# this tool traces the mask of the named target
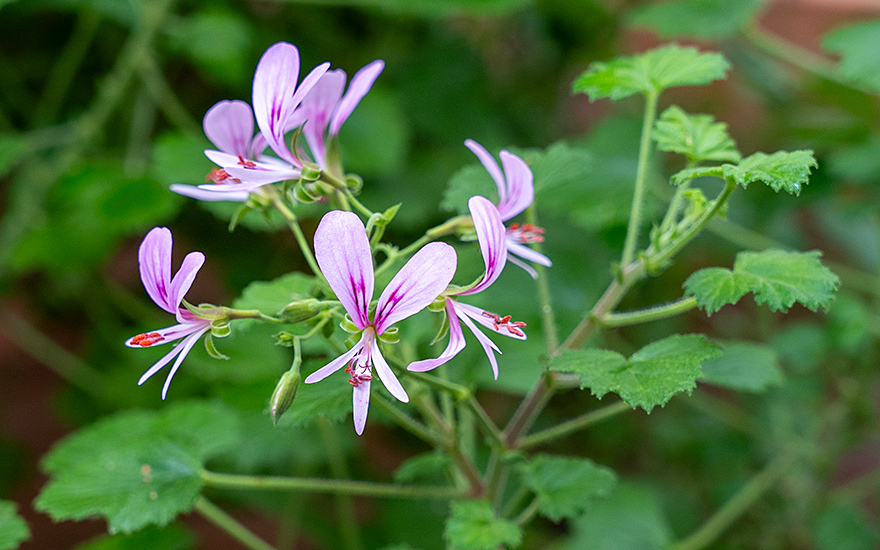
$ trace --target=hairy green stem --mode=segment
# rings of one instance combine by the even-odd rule
[[[774,459],[757,474],[738,492],[695,531],[686,538],[669,546],[667,550],[700,550],[713,544],[723,532],[729,528],[785,474],[791,462],[791,456],[781,455]]]
[[[589,412],[552,427],[522,438],[516,443],[516,448],[525,449],[536,446],[581,430],[626,411],[632,410],[631,406],[624,402],[620,401]]]
[[[471,396],[472,392],[466,387],[455,383],[440,377],[423,373],[406,370],[402,371],[405,375],[435,388],[449,393],[457,400],[467,399]]]
[[[252,490],[297,491],[332,494],[345,494],[359,496],[424,499],[452,499],[464,496],[460,490],[452,487],[408,485],[350,480],[272,476],[257,476],[229,474],[203,470],[200,475],[206,486],[224,489]]]
[[[536,282],[543,333],[548,352],[550,352],[558,348],[559,344],[558,332],[552,306],[552,298],[546,268],[540,264],[535,266],[538,273],[538,278]],[[527,222],[538,226],[537,214],[534,201],[526,211]],[[534,248],[538,253],[542,252],[542,248],[540,243],[535,243]]]
[[[534,518],[538,511],[538,499],[536,496],[531,502],[513,521],[515,523],[519,526],[522,526],[526,524]]]
[[[275,550],[273,547],[258,537],[235,519],[217,506],[201,495],[196,501],[194,505],[194,510],[218,527],[225,531],[248,548],[252,550]]]
[[[446,446],[445,438],[440,434],[414,419],[405,413],[401,411],[379,393],[374,393],[371,398],[375,403],[399,425],[417,437],[435,446]]]
[[[651,91],[645,94],[646,106],[643,120],[636,178],[632,204],[623,253],[621,259],[621,266],[629,265],[634,258],[641,226],[645,191],[646,192],[648,167],[651,149],[651,135],[656,115],[659,93]]]
[[[270,186],[264,186],[261,190],[264,195],[269,199],[275,209],[283,216],[300,247],[302,253],[313,272],[316,276],[324,280],[323,274],[318,266],[311,248],[306,239],[299,224],[296,216],[288,207],[284,202],[282,198],[275,188]]]
[[[615,313],[609,313],[602,317],[599,321],[602,326],[608,328],[625,326],[643,323],[672,317],[691,310],[697,307],[697,302],[695,297],[684,297],[674,302],[641,310]]]
[[[437,238],[452,234],[462,225],[466,223],[470,223],[470,216],[459,216],[451,218],[445,222],[426,231],[424,235],[403,249],[389,253],[387,259],[375,269],[376,277],[391,267],[398,259],[403,258],[413,253],[425,244]]]
[[[505,443],[503,435],[493,420],[489,416],[485,409],[479,404],[474,395],[470,395],[464,402],[467,407],[472,411],[493,447],[499,447],[504,448]]]

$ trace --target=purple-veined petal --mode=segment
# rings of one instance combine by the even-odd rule
[[[167,385],[169,384],[170,378],[179,366],[179,365],[191,349],[193,345],[199,338],[203,334],[211,327],[205,326],[203,329],[192,333],[184,340],[177,345],[145,372],[138,381],[138,385],[140,386],[172,360],[176,356],[179,360],[175,362],[175,366],[166,383],[163,392],[163,400],[167,391]]]
[[[369,406],[371,381],[363,381],[353,388],[353,419],[355,430],[358,435],[362,435],[365,427]]]
[[[552,267],[552,261],[546,256],[520,243],[508,238],[506,241],[507,249],[508,253],[515,254],[526,260],[548,267]]]
[[[172,378],[176,373],[183,361],[194,345],[199,339],[210,327],[205,327],[202,331],[194,333],[182,341],[178,346],[180,350],[175,361],[170,370],[163,385],[162,394],[162,399],[165,400]]]
[[[283,167],[266,163],[259,163],[256,167],[229,166],[224,168],[230,177],[240,180],[240,183],[220,184],[226,189],[234,190],[237,188],[251,188],[287,180],[298,180],[301,174],[301,170],[290,166]],[[213,184],[200,185],[200,188],[206,189]]]
[[[471,289],[461,292],[460,295],[470,295],[475,294],[489,287],[500,276],[506,262],[507,254],[506,230],[496,207],[487,199],[478,195],[470,198],[468,203],[485,265],[485,273],[481,281]]]
[[[500,200],[497,206],[502,219],[505,221],[524,211],[534,200],[533,174],[530,168],[523,159],[502,149],[500,156],[502,162],[507,190],[506,196]]]
[[[386,329],[395,323],[414,314],[428,306],[445,290],[455,273],[457,262],[457,257],[454,249],[445,243],[433,242],[422,247],[401,269],[384,290],[379,298],[373,323],[378,334],[382,334]]]
[[[374,291],[374,278],[372,256],[364,225],[355,213],[340,211],[331,211],[324,215],[315,233],[314,242],[316,259],[325,278],[356,326],[361,329],[369,325],[368,308]]]
[[[153,347],[169,343],[202,329],[206,326],[210,327],[210,322],[205,320],[198,323],[186,322],[144,333],[148,335],[157,334],[160,338],[146,345],[136,344],[132,341],[140,335],[137,335],[130,338],[125,341],[125,345],[132,348],[140,348]]]
[[[213,201],[224,201],[243,202],[247,200],[249,196],[249,191],[233,191],[206,189],[202,189],[197,186],[178,184],[171,184],[170,190],[181,195],[199,200],[212,202]]]
[[[305,378],[305,383],[314,383],[320,381],[349,363],[357,354],[363,350],[365,342],[363,335],[361,340],[350,349],[326,365],[320,368]]]
[[[206,135],[210,141],[222,151],[247,158],[249,154],[249,146],[254,134],[254,118],[250,105],[243,101],[237,100],[224,100],[217,103],[208,110],[203,119],[203,127]]]
[[[199,270],[205,262],[205,257],[203,253],[195,251],[188,254],[184,259],[179,269],[172,279],[170,286],[169,295],[176,307],[179,307],[185,295],[190,288]],[[177,309],[174,313],[177,314]]]
[[[436,358],[416,361],[407,366],[407,370],[417,372],[426,372],[444,364],[453,358],[464,348],[466,344],[459,320],[455,312],[452,300],[447,299],[445,308],[449,326],[449,341],[447,346],[441,354]]]
[[[498,375],[498,367],[494,352],[501,353],[500,349],[484,334],[477,328],[469,318],[467,314],[463,313],[458,309],[462,304],[455,303],[455,306],[458,317],[471,331],[477,339],[489,359],[493,371],[494,377],[497,381]]]
[[[374,338],[371,344],[371,349],[370,353],[374,369],[385,387],[395,398],[404,403],[409,401],[408,396],[398,379],[387,363],[380,351],[378,345],[378,341]]]
[[[464,143],[478,158],[495,182],[499,193],[499,203],[503,203],[507,198],[507,186],[500,168],[495,160],[489,152],[480,144],[472,140],[468,139]]]
[[[273,151],[281,158],[293,164],[294,160],[284,141],[285,126],[288,119],[295,109],[294,94],[299,74],[300,65],[298,49],[293,45],[285,42],[279,42],[267,49],[258,63],[253,80],[253,107],[256,120],[262,134]]]
[[[523,269],[532,278],[536,280],[539,275],[537,271],[532,266],[515,256],[508,252],[507,261]]]
[[[524,332],[520,329],[520,334],[511,331],[504,325],[497,325],[491,316],[486,315],[484,310],[471,305],[459,302],[455,302],[455,309],[460,318],[464,315],[469,317],[489,330],[505,336],[520,340],[526,340],[527,338]]]
[[[179,304],[173,303],[170,292],[171,276],[171,264],[172,236],[170,230],[164,227],[156,227],[145,236],[139,248],[139,267],[141,279],[147,293],[158,306],[172,314],[176,313]]]
[[[345,94],[339,102],[330,122],[329,129],[330,136],[337,136],[342,125],[347,119],[362,99],[369,91],[377,78],[384,68],[384,61],[380,60],[376,60],[360,69],[353,77]]]
[[[305,123],[303,127],[303,134],[316,161],[323,168],[325,153],[325,136],[327,127],[334,109],[342,96],[346,80],[346,73],[340,69],[326,72],[303,99],[294,117]]]

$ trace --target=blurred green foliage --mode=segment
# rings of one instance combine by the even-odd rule
[[[235,205],[197,202],[168,192],[170,183],[201,184],[210,168],[199,120],[218,99],[250,99],[252,71],[264,48],[281,39],[297,44],[306,69],[326,60],[350,74],[372,59],[384,58],[387,68],[341,132],[346,168],[365,178],[361,199],[377,210],[404,203],[386,234],[404,246],[479,191],[494,199],[494,186],[461,143],[467,138],[523,155],[535,172],[537,218],[547,231],[543,251],[555,261],[548,275],[561,334],[570,332],[613,277],[608,267],[622,246],[637,163],[640,99],[593,103],[569,93],[574,77],[594,61],[606,62],[578,87],[595,97],[620,97],[683,84],[704,84],[725,74],[727,63],[684,46],[654,50],[645,28],[663,37],[703,39],[699,50],[721,49],[732,64],[726,83],[665,92],[655,136],[659,148],[701,160],[737,161],[740,152],[813,149],[818,163],[808,186],[795,189],[787,177],[810,171],[814,157],[787,158],[782,171],[765,171],[766,156],[750,156],[766,176],[730,174],[802,193],[798,198],[756,185],[734,194],[727,219],[690,246],[663,275],[633,289],[622,310],[678,299],[687,276],[703,268],[737,265],[743,249],[820,249],[842,282],[836,301],[829,302],[833,276],[823,270],[815,296],[764,296],[762,284],[705,309],[665,322],[608,330],[597,340],[619,368],[672,331],[706,334],[725,352],[671,385],[696,391],[651,413],[627,412],[546,447],[555,455],[585,457],[565,471],[597,497],[540,510],[553,520],[571,516],[562,530],[543,518],[521,529],[478,503],[455,504],[445,533],[460,548],[491,548],[523,539],[523,547],[655,550],[688,536],[778,454],[798,456],[772,489],[712,548],[873,548],[878,540],[877,519],[866,512],[877,495],[876,472],[860,477],[847,464],[864,452],[877,464],[878,275],[880,264],[880,107],[878,103],[878,21],[852,21],[820,38],[826,58],[762,31],[760,5],[752,0],[645,2],[582,0],[306,1],[0,0],[0,317],[18,316],[66,345],[103,381],[102,387],[68,384],[56,395],[55,419],[70,429],[135,406],[164,412],[127,412],[82,431],[113,428],[119,445],[76,448],[75,438],[59,444],[44,467],[71,451],[141,468],[121,451],[133,449],[184,481],[159,524],[192,505],[204,459],[219,467],[260,474],[332,476],[328,449],[338,448],[358,479],[388,480],[396,467],[400,481],[443,479],[450,465],[373,411],[378,442],[333,441],[333,430],[350,415],[351,399],[345,383],[305,385],[276,429],[264,411],[276,379],[291,365],[291,349],[273,346],[275,329],[253,325],[214,342],[230,361],[214,361],[199,345],[178,373],[170,400],[215,398],[218,413],[189,413],[179,426],[202,419],[201,442],[187,441],[156,418],[177,413],[159,400],[158,381],[138,389],[136,378],[159,357],[157,350],[127,350],[121,344],[128,336],[168,321],[155,311],[138,282],[135,247],[150,226],[168,224],[185,250],[203,250],[209,260],[191,294],[193,300],[258,308],[270,315],[312,287],[287,273],[308,269],[279,220],[251,212],[231,235],[225,228]],[[503,347],[502,376],[496,384],[480,350],[470,345],[448,369],[450,379],[479,389],[493,415],[506,419],[540,375],[534,359],[546,354],[533,282],[524,273],[510,270],[473,303],[515,314],[530,325],[529,341]],[[369,547],[440,549],[448,506],[443,502],[359,501],[357,522]],[[317,511],[335,502],[323,495],[252,495],[246,503],[321,547],[343,547],[335,519]],[[188,529],[177,526],[62,545],[88,549],[194,546]],[[681,155],[656,153],[651,160],[646,215],[654,223],[674,191],[666,178],[687,166]],[[2,439],[0,498],[19,497],[19,483],[36,479],[35,457]],[[55,485],[42,499],[97,497],[114,482],[101,462]],[[553,401],[537,430],[606,405],[585,392],[568,391]],[[67,357],[1,319],[2,334],[65,377]],[[14,547],[28,532],[10,504],[0,500],[0,546]],[[556,464],[532,464],[528,480],[539,494],[554,491]],[[428,342],[437,330],[422,316],[401,323],[401,334]],[[131,530],[124,502],[108,501],[111,529]],[[639,56],[664,55],[669,72],[640,73]],[[322,365],[336,350],[305,347],[306,370]],[[10,395],[0,369],[0,415],[30,394]],[[481,258],[471,249],[460,254],[467,276],[477,276]],[[629,88],[609,87],[606,73],[625,71],[633,77]],[[302,205],[297,213],[312,232],[322,209]],[[402,350],[402,355],[436,356],[443,344]],[[756,307],[756,300],[792,310],[787,318]],[[797,256],[800,274],[817,274],[809,255]],[[32,533],[34,544],[50,548],[52,533]],[[149,492],[136,485],[129,494],[134,507]],[[718,147],[686,149],[696,135]],[[699,340],[700,358],[714,355],[715,345]],[[829,309],[828,315],[810,313],[793,302]],[[651,407],[670,399],[663,394],[640,400]],[[624,481],[610,489],[606,466]],[[21,501],[18,513],[33,514],[32,503]],[[684,62],[706,60],[701,72]],[[224,452],[235,446],[261,453]],[[621,383],[615,370],[608,388]]]

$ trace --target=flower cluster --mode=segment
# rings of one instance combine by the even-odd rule
[[[374,302],[375,213],[366,227],[360,217],[346,209],[326,212],[315,231],[313,261],[335,296],[336,312],[340,305],[347,315],[341,324],[355,334],[348,350],[306,377],[305,383],[315,383],[344,368],[353,391],[353,414],[356,433],[361,434],[365,427],[374,372],[391,395],[405,403],[410,398],[384,356],[380,343],[393,341],[398,330],[392,326],[436,303],[449,333],[448,347],[436,358],[413,361],[407,370],[424,373],[448,362],[466,346],[462,323],[469,329],[485,351],[497,380],[499,373],[496,355],[501,350],[480,328],[518,340],[526,340],[525,323],[470,305],[463,300],[492,286],[509,260],[537,278],[537,271],[526,261],[550,267],[550,259],[525,245],[543,240],[543,230],[530,224],[504,224],[521,213],[534,201],[533,174],[523,158],[507,151],[500,151],[501,166],[482,145],[468,139],[465,144],[478,158],[498,187],[498,204],[476,194],[468,200],[470,218],[454,218],[450,234],[473,226],[485,266],[483,274],[468,286],[451,285],[457,266],[457,252],[448,244],[430,241],[414,253]],[[195,186],[174,184],[171,190],[201,200],[245,201],[264,186],[285,181],[303,181],[307,171],[312,182],[326,175],[335,182],[344,176],[336,142],[341,126],[369,90],[385,66],[379,59],[358,70],[345,91],[346,75],[342,70],[330,70],[327,62],[315,68],[298,84],[299,56],[295,46],[282,42],[269,48],[258,62],[253,85],[253,107],[240,100],[224,100],[214,105],[204,116],[204,132],[217,149],[204,152],[218,167],[207,176],[211,183]],[[203,316],[183,300],[205,258],[200,252],[188,253],[179,271],[171,278],[171,232],[165,228],[154,228],[140,246],[140,275],[149,296],[163,309],[177,317],[178,325],[134,336],[125,343],[132,347],[149,347],[183,339],[175,348],[151,367],[139,380],[141,384],[176,357],[161,393],[164,400],[171,379],[196,341],[214,327],[212,321],[235,319],[229,308],[214,308],[223,313]],[[302,239],[303,253],[312,258],[312,251]],[[289,148],[286,135],[294,136]]]

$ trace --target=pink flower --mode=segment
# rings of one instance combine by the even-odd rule
[[[491,286],[501,273],[508,257],[506,232],[499,210],[487,199],[480,196],[473,196],[468,203],[485,265],[485,273],[476,285],[461,291],[447,294],[445,309],[449,322],[449,342],[446,349],[436,358],[413,362],[406,368],[411,371],[422,372],[431,370],[449,361],[463,349],[466,344],[460,322],[467,326],[480,343],[488,357],[496,380],[498,377],[498,367],[494,352],[501,353],[497,346],[481,331],[476,327],[475,322],[492,331],[516,339],[525,340],[526,336],[523,330],[525,323],[511,321],[510,315],[504,317],[458,301],[457,297],[476,294]]]
[[[378,344],[378,339],[391,325],[424,309],[447,287],[456,269],[456,255],[452,246],[437,242],[428,244],[418,251],[399,271],[381,294],[371,321],[369,311],[374,289],[374,275],[371,251],[364,225],[354,213],[332,210],[322,218],[314,237],[316,259],[324,276],[354,324],[361,332],[360,340],[349,350],[307,377],[305,383],[318,382],[344,366],[350,375],[349,382],[353,387],[353,411],[355,430],[360,436],[363,432],[367,418],[373,367],[387,390],[400,401],[408,403],[408,396],[381,353]]]
[[[524,211],[534,201],[533,173],[527,164],[519,157],[505,150],[499,152],[504,171],[503,173],[495,160],[487,150],[475,141],[468,139],[464,143],[479,159],[497,185],[499,197],[497,208],[502,221],[507,221]],[[548,267],[553,265],[548,257],[529,248],[525,244],[544,241],[544,229],[530,224],[511,224],[506,230],[508,260],[527,271],[533,278],[537,278],[537,272],[529,265],[515,256]]]
[[[367,93],[384,68],[384,61],[376,60],[361,68],[352,78],[347,91],[343,94],[346,82],[346,73],[340,69],[327,71],[307,95],[292,116],[290,124],[296,126],[303,125],[303,134],[316,164],[323,170],[328,169],[328,142],[337,137],[342,125]]]
[[[205,259],[201,252],[191,252],[184,259],[179,269],[172,279],[171,270],[172,236],[170,231],[163,227],[156,227],[149,232],[142,242],[139,251],[139,267],[142,282],[148,294],[157,305],[177,318],[178,324],[134,336],[125,342],[127,346],[135,348],[150,347],[167,343],[183,338],[181,342],[143,374],[138,382],[139,386],[161,369],[173,359],[177,357],[167,377],[162,390],[162,398],[165,399],[172,378],[193,346],[211,327],[211,322],[197,317],[181,306],[184,296],[191,286]]]

